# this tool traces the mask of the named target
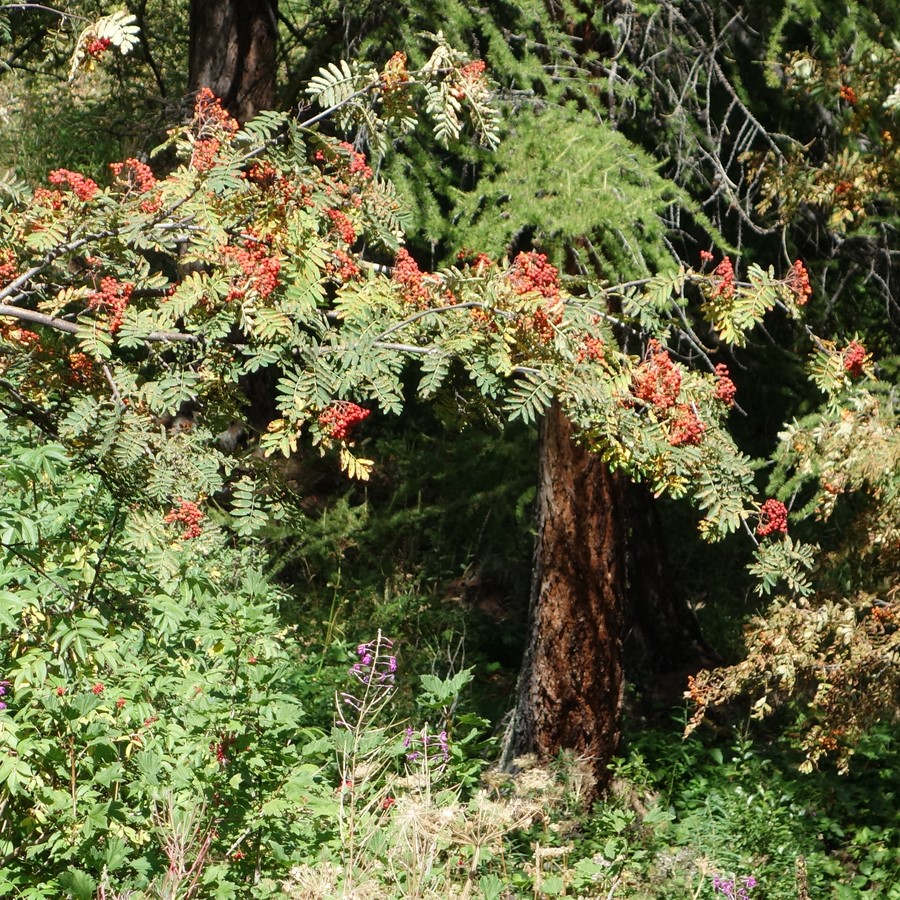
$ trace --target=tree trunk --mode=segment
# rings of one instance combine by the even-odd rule
[[[190,0],[189,88],[193,93],[207,86],[222,102],[224,107],[242,124],[264,109],[272,109],[275,104],[277,17],[277,0]]]
[[[620,736],[620,709],[623,685],[622,636],[626,574],[622,484],[595,455],[573,442],[571,424],[555,402],[541,424],[536,543],[528,642],[518,687],[517,705],[504,752],[506,766],[517,755],[533,751],[542,759],[552,758],[560,749],[569,749],[588,760],[594,774],[598,794],[609,784],[608,763],[617,750]]]

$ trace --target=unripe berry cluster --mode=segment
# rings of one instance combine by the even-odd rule
[[[788,512],[784,504],[774,499],[768,499],[762,505],[759,512],[759,523],[756,530],[759,535],[764,537],[774,533],[786,534],[788,529]]]
[[[318,418],[318,424],[330,439],[337,440],[344,440],[352,429],[370,415],[371,411],[348,401],[338,401],[320,414]]]
[[[184,526],[184,530],[181,536],[181,540],[190,540],[199,536],[202,532],[201,523],[204,517],[203,513],[195,503],[189,501],[181,500],[178,508],[171,511],[165,518],[166,524],[173,524],[178,523]]]

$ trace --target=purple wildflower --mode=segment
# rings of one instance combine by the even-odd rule
[[[6,695],[11,682],[4,680],[0,682],[0,697]],[[7,705],[4,701],[0,701],[0,710],[6,709]]]
[[[397,665],[395,656],[385,656],[385,651],[391,651],[393,644],[389,639],[380,636],[374,640],[357,646],[356,651],[359,660],[351,667],[350,672],[356,679],[365,685],[374,684],[387,686],[392,686]]]

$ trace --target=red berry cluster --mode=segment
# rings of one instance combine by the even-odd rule
[[[582,345],[579,350],[576,357],[578,364],[588,360],[595,362],[601,362],[604,358],[604,343],[601,338],[593,337],[589,335],[585,335],[582,340]]]
[[[714,256],[712,252],[705,250],[700,250],[700,258],[703,264],[713,261]]]
[[[93,59],[97,59],[101,57],[111,45],[111,40],[106,37],[99,38],[95,37],[85,43],[85,53]]]
[[[728,367],[724,364],[717,364],[715,368],[715,373],[717,377],[716,385],[715,398],[730,407],[734,405],[736,393],[736,388],[733,381],[730,379]]]
[[[270,256],[266,245],[263,241],[253,239],[252,233],[246,247],[225,247],[222,255],[237,264],[242,272],[242,276],[233,286],[226,299],[230,301],[244,298],[249,290],[253,290],[260,298],[266,298],[275,290],[279,283],[280,261],[277,256]]]
[[[81,202],[90,202],[99,190],[98,185],[91,179],[78,173],[63,169],[51,171],[47,179],[51,184],[59,186],[68,186]]]
[[[560,300],[560,290],[558,269],[550,264],[545,255],[534,252],[527,253],[521,252],[516,258],[508,273],[508,280],[517,294],[536,292],[547,299],[555,301]]]
[[[843,365],[845,370],[851,378],[860,378],[864,373],[864,366],[867,354],[864,345],[855,340],[848,345],[843,354]]]
[[[0,251],[0,285],[3,285],[13,280],[16,275],[18,267],[15,252],[8,248]]]
[[[733,266],[729,258],[725,257],[716,268],[713,273],[713,289],[710,295],[713,298],[721,297],[726,300],[733,297],[735,289],[734,283],[735,277]]]
[[[700,444],[705,427],[692,406],[687,404],[680,404],[675,407],[674,416],[670,425],[668,440],[671,446],[696,445]]]
[[[348,142],[340,142],[338,146],[342,150],[348,154],[350,159],[348,171],[350,175],[357,175],[366,180],[370,180],[373,176],[373,172],[371,168],[367,163],[364,153],[358,151]]]
[[[858,99],[854,89],[848,85],[842,85],[839,90],[839,94],[840,98],[852,106],[856,105]]]
[[[339,249],[333,252],[333,259],[325,264],[325,270],[327,274],[342,282],[349,281],[359,276],[360,270],[357,264],[349,254]]]
[[[157,181],[150,167],[136,158],[130,158],[122,162],[110,163],[110,169],[114,177],[122,180],[130,186],[136,187],[139,193],[146,193],[156,186]]]
[[[651,339],[648,346],[648,355],[634,373],[632,389],[634,396],[661,411],[667,410],[675,405],[680,391],[682,376],[680,369],[673,363],[667,350],[663,350],[657,340]]]
[[[452,93],[457,100],[462,100],[470,94],[483,92],[486,86],[485,79],[486,63],[482,60],[474,60],[462,66],[458,71],[458,85]]]
[[[797,296],[797,304],[802,307],[807,303],[812,293],[808,272],[801,260],[796,260],[786,280],[787,285]]]
[[[209,748],[210,752],[214,753],[217,761],[222,765],[227,765],[230,761],[229,752],[236,741],[235,736],[227,736],[218,741],[214,741],[210,743]]]
[[[93,685],[91,689],[94,694],[98,696],[104,692],[105,688],[103,684],[98,682]]]
[[[483,77],[486,71],[486,63],[482,60],[473,60],[461,67],[460,74],[465,80],[474,80]]]
[[[786,534],[788,530],[788,511],[784,504],[774,499],[768,499],[762,505],[759,512],[759,523],[756,530],[759,535],[764,537],[774,533]]]
[[[424,282],[423,274],[415,261],[405,248],[401,248],[396,256],[392,274],[392,281],[400,286],[403,298],[408,303],[419,308],[424,308],[429,305],[430,293]]]
[[[371,414],[370,410],[363,408],[354,403],[346,401],[338,401],[320,414],[318,418],[318,423],[328,437],[334,440],[344,440],[352,429],[358,424],[363,421]]]
[[[201,522],[204,518],[204,514],[196,504],[190,501],[180,500],[180,506],[169,513],[165,518],[166,525],[178,523],[184,526],[184,530],[180,539],[187,541],[200,536],[202,532]]]
[[[337,231],[339,238],[350,247],[355,243],[357,235],[354,227],[348,216],[340,210],[331,208],[325,210],[326,215],[331,221],[333,229]]]
[[[105,308],[109,314],[109,330],[111,334],[116,333],[122,324],[124,313],[134,289],[134,284],[118,282],[114,277],[108,276],[101,280],[100,290],[91,292],[88,298],[89,309],[95,310]]]

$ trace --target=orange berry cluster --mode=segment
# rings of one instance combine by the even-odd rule
[[[848,345],[843,354],[843,365],[845,370],[851,378],[860,378],[864,373],[864,365],[866,357],[866,348],[859,342],[855,340]]]
[[[79,385],[83,385],[89,382],[92,378],[94,373],[93,360],[86,354],[82,352],[73,352],[68,355],[67,363],[71,373],[72,381]]]
[[[508,274],[509,281],[516,293],[524,294],[536,291],[547,299],[555,301],[560,300],[560,290],[558,269],[549,263],[546,255],[534,252],[523,252],[518,254]]]
[[[63,197],[60,191],[43,188],[38,188],[34,190],[33,199],[34,205],[57,211],[62,209],[63,205]]]
[[[357,235],[353,224],[345,213],[337,209],[330,208],[325,210],[326,215],[331,221],[334,230],[336,230],[341,240],[349,246],[355,243]]]
[[[340,281],[344,282],[349,281],[355,278],[360,274],[360,270],[357,264],[349,254],[339,249],[333,252],[333,259],[325,264],[325,269],[326,273]]]
[[[227,297],[227,301],[244,298],[249,290],[253,290],[260,298],[266,298],[275,290],[279,283],[280,261],[277,256],[269,256],[266,245],[261,241],[250,241],[246,247],[225,247],[222,256],[236,263],[241,269],[243,276],[232,288]]]
[[[581,363],[587,360],[598,362],[604,361],[604,343],[601,338],[593,337],[589,335],[585,335],[577,355],[577,362]]]
[[[184,526],[184,530],[180,538],[186,541],[199,537],[202,532],[201,522],[204,518],[204,514],[196,504],[189,501],[181,500],[178,508],[171,511],[165,518],[166,525],[178,523]]]
[[[238,122],[222,107],[221,101],[207,86],[199,91],[195,102],[194,115],[194,120],[199,128],[211,127],[233,135],[239,128]]]
[[[339,143],[339,148],[348,154],[350,159],[349,166],[349,175],[357,175],[366,180],[370,180],[373,176],[373,172],[371,168],[367,163],[366,157],[363,153],[358,151],[348,142],[344,141]]]
[[[407,56],[403,51],[398,51],[388,60],[381,75],[381,84],[382,92],[387,95],[398,91],[409,82],[409,73],[407,67]]]
[[[111,334],[116,333],[122,324],[124,313],[134,289],[134,284],[118,282],[114,277],[108,276],[101,279],[100,290],[91,292],[88,299],[89,308],[93,310],[106,309],[109,314],[109,330]]]
[[[318,423],[328,437],[334,440],[344,440],[352,429],[370,415],[371,411],[348,401],[338,401],[320,414],[318,418]]]
[[[635,371],[633,378],[632,392],[639,399],[661,411],[666,411],[675,405],[679,394],[683,375],[680,370],[672,361],[667,350],[662,349],[658,340],[651,339],[648,346],[648,355]]]
[[[81,202],[90,202],[99,190],[98,185],[91,179],[78,173],[63,169],[51,171],[47,179],[51,184],[59,186],[68,186]]]
[[[0,251],[0,285],[3,285],[13,280],[17,272],[17,264],[15,252],[8,248]]]
[[[801,260],[796,260],[787,278],[787,285],[797,296],[797,304],[802,307],[807,303],[812,293],[808,272]]]
[[[716,385],[715,398],[730,407],[734,405],[736,393],[736,388],[733,381],[730,379],[728,367],[724,364],[717,364],[715,368],[715,373],[717,377]]]
[[[462,100],[472,93],[482,93],[485,89],[485,79],[486,63],[482,60],[474,60],[462,66],[458,71],[458,77],[459,83],[453,92],[456,100]]]
[[[774,499],[768,499],[762,505],[759,512],[759,523],[756,530],[759,535],[764,537],[774,533],[786,534],[788,529],[788,512],[784,504]]]
[[[405,248],[401,248],[396,256],[392,274],[392,280],[401,287],[401,292],[405,301],[416,307],[423,308],[428,306],[430,295],[429,291],[425,284],[423,275],[416,262]]]
[[[199,172],[205,172],[214,164],[216,155],[221,147],[223,135],[226,139],[235,134],[239,128],[238,122],[222,107],[221,102],[210,89],[205,87],[200,90],[195,101],[194,121],[198,134],[193,147],[191,166]]]
[[[675,446],[696,445],[700,444],[705,427],[691,405],[685,404],[678,404],[675,409],[675,415],[671,422],[668,437],[670,445]]]
[[[136,187],[139,193],[146,193],[156,186],[157,181],[150,167],[136,158],[130,158],[122,162],[117,162],[110,164],[110,169],[114,177],[121,179],[130,185]]]
[[[481,273],[493,267],[494,261],[485,253],[467,249],[463,249],[457,253],[457,261],[462,265]]]
[[[713,276],[713,289],[710,296],[713,298],[721,297],[726,300],[733,297],[735,289],[734,283],[735,277],[733,266],[729,258],[725,257],[719,264],[714,271]]]
[[[858,99],[855,91],[850,85],[842,85],[839,90],[839,94],[840,98],[852,106],[856,105]]]

